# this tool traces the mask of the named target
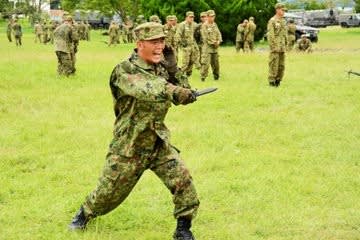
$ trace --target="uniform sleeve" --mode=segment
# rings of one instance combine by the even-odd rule
[[[130,96],[143,101],[157,102],[161,102],[169,100],[173,101],[173,89],[169,89],[167,85],[170,84],[166,80],[160,77],[150,75],[146,77],[146,74],[140,72],[134,71],[134,73],[129,73],[125,70],[130,63],[122,63],[115,68],[112,73],[110,79],[110,85],[113,95],[117,87],[120,91],[121,95],[126,96]]]
[[[275,46],[275,33],[273,23],[274,22],[270,19],[267,26],[267,38],[269,43],[270,49],[270,50],[274,50]]]

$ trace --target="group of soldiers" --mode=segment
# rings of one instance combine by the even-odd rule
[[[254,38],[256,29],[256,25],[254,21],[254,17],[250,17],[249,20],[246,19],[241,23],[237,26],[236,39],[236,50],[238,53],[241,49],[244,52],[249,52],[254,50]]]
[[[130,16],[127,16],[125,21],[121,24],[119,24],[114,21],[111,22],[108,31],[109,39],[108,46],[119,44],[121,39],[123,43],[133,43],[135,39],[134,34],[134,29],[139,25],[146,22],[144,17],[143,15],[139,15],[136,20],[135,23],[131,20]]]
[[[12,37],[14,37],[16,46],[21,46],[22,44],[22,28],[20,24],[17,19],[10,19],[8,20],[7,29],[7,37],[9,42],[12,42]]]
[[[312,50],[312,46],[311,41],[307,38],[306,34],[302,34],[300,40],[299,38],[297,42],[296,39],[296,25],[293,19],[290,19],[288,23],[287,24],[287,51],[291,51],[294,49],[294,45],[297,51],[308,52],[309,54]]]

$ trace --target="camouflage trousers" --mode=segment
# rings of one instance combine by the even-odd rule
[[[193,67],[194,64],[198,65],[199,63],[199,50],[197,44],[193,44],[182,48],[182,64],[181,69],[187,76],[191,76]]]
[[[287,47],[287,51],[291,51],[293,48],[295,44],[296,40],[296,39],[295,35],[288,35],[288,40],[287,38],[288,42]]]
[[[208,75],[209,67],[211,66],[213,74],[214,80],[218,80],[219,78],[219,68],[220,70],[219,61],[219,56],[217,52],[214,52],[208,53],[206,49],[203,49],[203,53],[201,59],[201,71],[200,69],[201,80],[205,80],[206,79]]]
[[[75,64],[73,60],[74,56],[73,57],[71,53],[60,52],[62,51],[56,51],[56,53],[58,61],[58,66],[57,70],[59,75],[63,75],[68,76],[75,73],[75,68],[74,64]]]
[[[7,37],[9,42],[13,42],[12,41],[11,31],[7,31]]]
[[[115,35],[110,35],[109,37],[109,41],[108,46],[115,45],[117,44],[117,36]]]
[[[269,73],[268,78],[269,82],[274,82],[277,80],[281,81],[283,77],[285,68],[285,52],[270,52],[269,61]]]
[[[252,51],[250,52],[254,51],[254,41],[244,41],[244,51],[247,52]]]
[[[115,138],[110,145],[109,151],[106,158],[106,162],[103,171],[96,188],[86,199],[83,205],[86,217],[91,218],[105,214],[114,209],[123,202],[130,193],[146,169],[151,169],[162,181],[169,190],[173,196],[173,202],[175,206],[173,216],[177,218],[184,216],[191,218],[195,217],[199,204],[199,202],[192,178],[181,159],[177,150],[161,141],[157,141],[154,150],[148,153],[138,154],[132,157],[127,157],[119,155],[120,149]]]
[[[22,44],[22,40],[21,36],[15,36],[15,40],[16,46],[21,46]]]
[[[42,43],[42,34],[36,34],[35,37],[35,42],[36,44],[39,40],[40,43]]]
[[[48,34],[46,33],[44,34],[43,35],[43,43],[46,44],[47,44],[48,40]]]
[[[242,41],[236,41],[236,52],[239,52],[241,48],[243,51],[245,51],[244,48],[244,42]]]

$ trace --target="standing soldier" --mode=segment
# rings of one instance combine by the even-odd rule
[[[161,22],[160,18],[156,15],[152,15],[151,17],[150,15],[149,21],[152,22],[158,23],[161,24]]]
[[[49,27],[49,40],[52,45],[54,42],[54,32],[57,26],[56,22],[55,21],[51,21],[51,23]]]
[[[203,40],[201,35],[201,31],[202,25],[206,23],[207,19],[207,12],[201,12],[200,14],[200,18],[201,22],[196,26],[194,34],[195,39],[198,46],[199,51],[199,55],[198,62],[194,63],[199,66],[197,66],[200,71],[201,68],[201,64],[202,50],[204,43],[203,45]]]
[[[71,16],[67,16],[64,21],[54,32],[55,51],[57,56],[58,62],[58,74],[68,76],[75,73],[74,58],[77,45],[78,41],[78,37],[76,32],[72,25],[73,25],[73,21]]]
[[[312,45],[311,41],[307,38],[306,34],[302,34],[300,39],[297,44],[297,50],[299,51],[308,53],[312,52]]]
[[[267,33],[268,42],[270,47],[269,64],[269,73],[268,77],[269,85],[275,87],[279,87],[284,74],[285,66],[285,54],[287,43],[287,34],[286,21],[284,20],[285,6],[281,3],[277,3],[275,6],[276,12],[275,16],[270,19],[267,26],[267,30],[268,34]]]
[[[287,50],[290,51],[292,50],[295,44],[296,40],[296,34],[295,36],[296,30],[296,26],[293,19],[290,19],[288,25],[287,24],[288,37],[287,35],[288,41]]]
[[[42,39],[43,29],[41,24],[37,21],[36,20],[34,27],[35,38],[35,42],[36,44],[38,40],[41,44],[42,43]]]
[[[161,53],[165,45],[164,40],[163,25],[151,22],[139,25],[135,30],[137,48],[130,57],[120,63],[113,69],[110,79],[110,86],[114,102],[114,108],[116,120],[114,128],[114,135],[109,148],[102,174],[95,189],[90,193],[69,225],[70,230],[84,230],[89,220],[108,213],[120,205],[128,196],[145,171],[149,169],[155,173],[163,182],[173,196],[174,209],[173,214],[178,223],[173,236],[173,240],[195,240],[190,229],[200,204],[197,195],[193,179],[181,158],[178,151],[170,142],[170,133],[163,121],[172,103],[176,105],[188,105],[196,100],[193,91],[170,82],[166,70],[161,63]]]
[[[219,63],[218,48],[222,41],[222,37],[218,27],[215,21],[215,10],[208,10],[207,15],[207,22],[203,25],[201,30],[202,38],[204,43],[202,52],[203,52],[201,59],[202,60],[201,69],[201,80],[204,81],[208,75],[209,64],[211,66],[214,78],[214,80],[218,80],[220,75],[219,70]]]
[[[86,28],[84,21],[80,21],[79,26],[79,39],[81,40],[85,40],[85,36]]]
[[[124,27],[126,39],[127,44],[128,43],[132,43],[133,41],[133,30],[134,24],[129,15],[128,17],[127,15],[126,20]]]
[[[113,21],[112,21],[109,27],[108,33],[109,35],[109,41],[108,46],[115,45],[117,44],[117,38],[119,34],[119,26]]]
[[[13,32],[15,40],[16,46],[21,46],[22,44],[22,28],[20,24],[18,23],[17,19],[15,19],[13,24],[12,27]]]
[[[181,47],[183,53],[181,70],[188,76],[191,76],[193,66],[196,62],[199,57],[199,51],[198,47],[194,38],[194,33],[196,25],[194,22],[194,12],[189,11],[186,13],[186,17],[185,21],[181,22],[178,26],[175,37],[176,41],[176,45]]]
[[[237,28],[236,39],[236,52],[239,52],[241,48],[245,53],[244,46],[245,29],[248,23],[248,20],[246,19],[241,23],[239,24]]]
[[[250,17],[249,20],[248,24],[246,26],[244,34],[244,46],[245,52],[253,51],[254,49],[254,38],[256,29],[256,25],[254,22],[254,17]]]
[[[88,22],[87,20],[85,23],[85,39],[86,41],[90,41],[90,36],[91,26]]]
[[[9,42],[12,42],[12,35],[11,37],[12,31],[12,19],[10,18],[8,19],[7,30],[7,37]]]
[[[47,44],[48,40],[48,36],[49,26],[48,26],[46,21],[44,21],[43,28],[43,36],[42,34],[43,38],[43,43],[46,44]]]

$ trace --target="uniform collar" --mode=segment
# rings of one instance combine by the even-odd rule
[[[131,57],[131,62],[135,65],[145,70],[153,70],[155,69],[155,65],[154,64],[150,64],[146,62],[141,58],[139,56],[137,52],[137,49],[134,49],[134,51]]]

